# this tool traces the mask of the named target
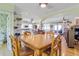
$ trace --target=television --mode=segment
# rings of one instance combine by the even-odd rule
[[[75,39],[79,40],[79,28],[75,28]]]

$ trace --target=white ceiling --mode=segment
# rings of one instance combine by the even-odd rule
[[[73,3],[49,3],[46,8],[41,8],[38,3],[17,3],[15,4],[16,8],[15,9],[16,12],[17,12],[17,14],[20,14],[22,16],[22,18],[24,18],[25,19],[26,18],[26,20],[29,19],[33,18],[34,19],[34,22],[37,22],[37,23],[40,22],[41,20],[46,20],[44,22],[48,22],[49,21],[49,22],[56,22],[56,21],[59,21],[62,20],[62,18],[63,16],[66,16],[70,18],[73,18],[79,15],[79,13],[77,13],[77,12],[74,14],[73,12],[76,11],[76,9],[71,9],[76,7],[76,8],[79,8],[79,4],[76,3],[76,4],[75,3],[73,4]],[[72,12],[71,11],[72,11]],[[71,13],[70,13],[71,12]],[[72,14],[73,13],[73,14]]]

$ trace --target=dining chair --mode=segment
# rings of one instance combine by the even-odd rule
[[[23,35],[25,38],[29,36],[31,36],[31,32],[24,32]]]
[[[55,39],[54,37],[54,33],[52,33],[52,42],[51,47],[50,47],[42,52],[42,55],[45,56],[61,56],[61,42],[60,35],[58,35]]]
[[[45,34],[48,36],[52,36],[53,32],[46,32]]]
[[[33,57],[34,51],[31,49],[26,47],[22,47],[21,45],[21,41],[16,37],[12,35],[10,36],[12,45],[12,51],[14,56],[31,56],[32,55]]]
[[[24,32],[24,35],[31,35],[31,32]]]
[[[18,44],[17,46],[17,41],[13,39],[15,38],[11,35],[10,38],[11,39],[12,51],[13,56],[18,56],[19,52],[18,54],[18,47],[17,49]]]

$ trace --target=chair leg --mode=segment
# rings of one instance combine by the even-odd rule
[[[42,56],[49,56],[45,53],[42,53]]]
[[[75,41],[75,45],[79,44],[78,43],[78,41]]]

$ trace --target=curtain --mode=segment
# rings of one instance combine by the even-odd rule
[[[0,41],[1,45],[5,40],[6,42],[6,38],[7,28],[7,16],[9,15],[3,14],[0,13]]]

